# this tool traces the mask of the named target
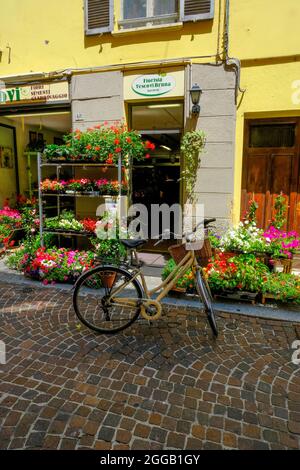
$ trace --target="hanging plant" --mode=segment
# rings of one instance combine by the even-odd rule
[[[195,199],[194,191],[197,175],[201,160],[201,154],[203,151],[206,141],[206,137],[204,132],[200,130],[196,130],[185,133],[182,139],[181,144],[181,152],[183,156],[184,160],[184,169],[182,173],[182,178],[185,183],[187,197],[192,203]]]

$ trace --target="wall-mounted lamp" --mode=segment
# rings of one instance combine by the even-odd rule
[[[193,104],[192,109],[192,114],[194,115],[198,115],[200,112],[200,107],[199,103],[202,92],[202,90],[198,84],[194,84],[190,90],[190,94],[191,100]]]

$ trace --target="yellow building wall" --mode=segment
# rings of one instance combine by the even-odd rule
[[[117,35],[107,34],[92,36],[84,36],[84,19],[83,0],[53,0],[49,2],[37,0],[10,0],[5,2],[5,8],[1,8],[0,23],[0,48],[3,52],[0,64],[0,76],[29,72],[45,72],[68,68],[92,67],[96,66],[153,60],[158,60],[183,57],[215,55],[217,51],[219,28],[218,0],[216,0],[216,11],[213,21],[205,21],[184,23],[181,29],[171,31],[166,28],[163,32],[155,31],[149,32],[149,28],[138,33],[124,33]],[[118,18],[121,0],[116,0],[115,5],[115,17]]]
[[[241,184],[244,137],[244,118],[263,118],[300,116],[300,46],[299,35],[300,13],[300,0],[244,0],[230,0],[229,56],[240,58],[242,67],[241,74],[241,88],[246,90],[243,94],[239,93],[237,108],[235,159],[235,170],[234,175],[235,181],[233,213],[233,219],[236,224],[239,220],[240,214]]]
[[[240,216],[241,190],[244,137],[244,126],[245,118],[268,118],[300,116],[300,62],[289,61],[279,62],[275,59],[266,62],[262,61],[255,64],[249,63],[242,66],[241,79],[241,87],[246,91],[239,94],[237,106],[236,132],[235,153],[234,190],[233,219],[234,223],[238,223]]]
[[[256,59],[300,55],[299,38],[300,10],[300,0],[230,0],[230,54],[241,59]]]

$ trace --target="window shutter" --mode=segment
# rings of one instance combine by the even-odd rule
[[[214,14],[214,0],[180,0],[180,13],[181,21],[195,21],[200,20],[209,19],[213,18]]]
[[[113,10],[114,4],[113,0],[85,0],[85,31],[86,35],[92,35],[101,33],[106,32],[111,32],[113,29]]]

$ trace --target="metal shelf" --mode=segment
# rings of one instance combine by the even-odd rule
[[[65,231],[57,229],[58,230],[52,229],[54,230],[50,229],[43,228],[43,233],[48,233],[60,235],[69,236],[79,236],[88,237],[94,235],[90,232],[83,232],[77,231],[79,232],[71,231]]]
[[[61,166],[77,166],[82,167],[89,166],[94,167],[92,166],[103,167],[109,167],[114,168],[118,167],[118,164],[110,164],[100,163],[80,162],[66,162],[60,161],[62,162],[42,162],[41,164],[42,168],[44,166],[56,166],[54,167]]]
[[[70,193],[48,193],[42,192],[44,193],[41,193],[43,197],[47,196],[54,197],[93,197],[97,198],[104,197],[110,197],[115,198],[119,197],[119,194],[115,195],[103,194],[86,194],[78,192]]]
[[[42,174],[42,167],[56,167],[56,177],[58,181],[60,178],[60,171],[61,167],[104,167],[117,168],[118,172],[119,194],[114,196],[108,195],[110,197],[115,197],[122,196],[122,168],[124,168],[121,155],[119,155],[119,159],[117,164],[94,163],[90,163],[86,161],[57,161],[47,162],[44,160],[41,152],[37,153],[38,177],[38,185],[39,207],[40,231],[41,246],[44,246],[43,233],[50,233],[59,235],[72,236],[90,237],[92,234],[88,232],[80,232],[64,231],[47,229],[43,227],[43,202],[42,198],[52,197],[56,198],[57,204],[57,214],[60,216],[62,206],[61,202],[61,198],[75,198],[79,197],[94,198],[102,198],[106,195],[101,195],[77,193],[76,191],[72,194],[55,193],[49,194],[41,191]]]

